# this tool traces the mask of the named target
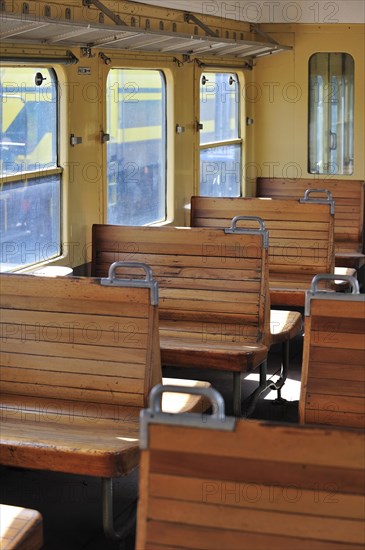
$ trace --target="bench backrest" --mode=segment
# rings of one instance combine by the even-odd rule
[[[321,293],[316,290],[317,282],[323,278],[319,276],[313,283],[312,288],[307,294],[305,317],[305,329],[300,406],[300,421],[306,423],[332,424],[334,425],[365,428],[365,294],[356,294]],[[348,278],[354,289],[358,289],[356,279]]]
[[[298,201],[289,201],[285,200],[273,201],[254,198],[215,198],[194,196],[191,200],[191,225],[195,227],[228,227],[233,216],[242,215],[249,215],[258,216],[264,220],[265,226],[269,231],[269,272],[291,274],[297,280],[310,282],[313,276],[319,273],[332,273],[334,268],[333,231],[333,217],[330,204],[303,204]],[[290,286],[290,276],[287,280]]]
[[[263,245],[263,236],[261,231],[244,234],[226,234],[222,229],[213,229],[209,232],[201,229],[168,227],[131,227],[107,225],[93,225],[93,275],[104,276],[111,261],[128,260],[145,262],[149,264],[159,285],[159,318],[171,323],[171,337],[174,337],[174,326],[179,320],[179,330],[185,329],[187,337],[198,339],[205,338],[221,338],[223,329],[226,338],[230,338],[234,341],[247,340],[254,342],[263,342],[267,336],[264,327],[269,325],[269,301],[267,263],[267,249]]]
[[[150,548],[173,548],[182,546],[187,549],[206,548],[213,549],[248,550],[278,548],[305,550],[312,548],[324,550],[360,549],[364,543],[364,457],[365,451],[364,432],[328,427],[303,426],[246,420],[197,418],[195,425],[180,414],[171,424],[165,415],[153,414],[154,408],[143,412],[141,438],[142,446],[136,546],[139,550]]]
[[[335,202],[335,224],[334,235],[336,252],[364,252],[363,226],[364,220],[364,198],[365,186],[364,181],[358,180],[340,180],[331,178],[323,180],[272,178],[258,178],[257,183],[257,197],[269,197],[281,199],[300,199],[308,188],[325,188],[330,191]]]
[[[1,298],[1,394],[18,395],[37,398],[54,398],[109,405],[125,405],[142,408],[145,404],[151,387],[162,380],[159,351],[157,306],[151,303],[151,292],[149,288],[103,286],[97,279],[80,277],[61,277],[51,278],[28,275],[0,274]]]

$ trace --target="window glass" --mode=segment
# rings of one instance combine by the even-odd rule
[[[48,69],[23,68],[0,68],[1,118],[1,145],[2,175],[11,175],[24,171],[28,171],[53,167],[57,166],[57,93],[56,82],[52,71]],[[43,81],[37,86],[35,82],[36,74]]]
[[[207,196],[241,196],[242,150],[242,141],[240,133],[240,108],[239,99],[240,93],[238,77],[236,74],[222,73],[209,73],[202,74],[200,85],[200,169],[200,194]]]
[[[0,195],[0,211],[1,229],[0,238],[1,254],[0,258],[1,266],[1,271],[8,271],[44,261],[60,254],[60,174],[48,177],[38,178],[27,181],[15,182],[1,188]]]
[[[109,74],[107,85],[107,109],[108,131],[110,138],[107,147],[107,223],[129,225],[142,225],[164,220],[166,216],[166,88],[164,76],[161,71],[149,70],[112,69]]]
[[[354,59],[347,53],[316,53],[310,58],[309,67],[309,172],[321,174],[338,174],[349,175],[353,173],[354,165]]]
[[[241,175],[241,145],[233,145],[206,149],[201,151],[200,160],[200,173],[201,177],[200,188],[200,194],[204,196],[227,197],[238,196],[239,194]]]
[[[200,140],[201,144],[205,144],[239,138],[239,89],[237,75],[225,73],[206,73],[201,77],[200,98],[200,121],[203,125],[200,135]]]
[[[51,69],[3,67],[0,71],[0,93],[1,97],[0,110],[0,162],[1,166],[0,197],[0,226],[1,230],[0,243],[1,247],[0,256],[1,271],[14,270],[61,255],[61,215],[61,169],[57,174],[47,175],[47,169],[57,169],[57,120],[58,116],[57,81],[54,73]]]

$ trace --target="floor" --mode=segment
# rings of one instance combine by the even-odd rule
[[[1,489],[0,502],[37,509],[42,513],[44,525],[45,550],[135,550],[134,534],[123,544],[107,540],[102,532],[101,515],[100,480],[91,478],[39,471],[32,471],[2,467],[0,471],[1,475]],[[275,404],[276,392],[270,391],[260,399],[251,417],[261,419],[290,422],[298,422],[298,405],[300,386],[300,374],[302,358],[302,338],[298,337],[291,343],[289,375],[281,395],[287,400],[284,404]],[[130,505],[136,498],[138,487],[138,470],[127,477],[119,480],[115,484],[115,508],[118,514],[117,523],[123,524],[123,519],[130,510]],[[225,398],[227,415],[232,413],[231,401],[232,381],[229,374],[203,370],[193,372],[189,370],[189,377],[208,380]],[[278,345],[269,350],[269,372],[275,372],[280,365],[281,349]],[[242,384],[243,400],[251,393],[257,384],[258,374],[247,376]],[[170,368],[163,371],[166,376],[180,376],[179,370]]]

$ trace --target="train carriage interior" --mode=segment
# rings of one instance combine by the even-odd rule
[[[359,550],[365,546],[364,428],[365,408],[365,4],[364,0],[26,0],[1,0],[0,5],[0,383],[1,550],[166,550],[285,550]]]

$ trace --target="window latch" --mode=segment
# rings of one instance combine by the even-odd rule
[[[337,150],[337,134],[333,132],[330,131],[330,150]]]
[[[196,131],[198,132],[202,130],[203,130],[204,126],[203,123],[202,123],[198,121],[196,121]]]
[[[78,137],[73,134],[71,134],[70,137],[70,144],[71,146],[75,146],[81,144],[82,142],[82,137]]]
[[[102,129],[101,132],[101,143],[105,143],[109,141],[110,141],[110,135],[109,133],[105,133]]]

